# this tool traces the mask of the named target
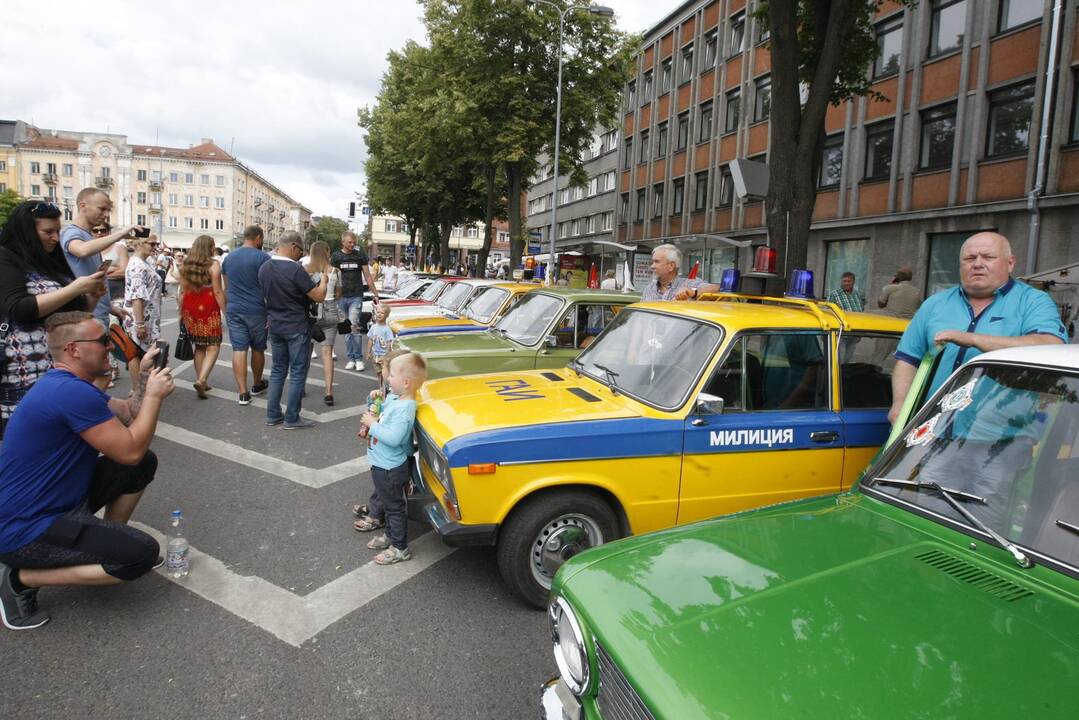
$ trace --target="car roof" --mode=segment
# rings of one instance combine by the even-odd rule
[[[554,287],[542,287],[539,291],[546,294],[555,295],[573,301],[585,300],[590,301],[603,301],[623,303],[638,301],[639,294],[608,290],[565,287],[567,286],[556,286]]]
[[[973,361],[1003,362],[1021,364],[1053,366],[1068,369],[1079,369],[1079,345],[1073,344],[1049,344],[1011,348],[987,352],[976,357]]]
[[[532,282],[518,282],[496,281],[495,286],[507,289],[515,293],[520,292],[528,292],[543,287],[541,284]]]
[[[907,320],[891,316],[861,312],[845,312],[830,303],[815,301],[802,301],[776,297],[763,298],[730,294],[714,300],[706,295],[706,299],[694,301],[653,301],[635,304],[635,308],[648,309],[677,314],[718,323],[732,330],[754,327],[762,327],[820,329],[840,326],[834,312],[849,323],[849,330],[892,332],[902,332],[907,327]],[[735,300],[748,300],[743,303]]]

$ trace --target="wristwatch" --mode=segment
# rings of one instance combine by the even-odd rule
[[[699,292],[699,288],[695,287],[693,288],[692,289],[693,293],[692,297],[694,298],[692,299],[697,299]]]

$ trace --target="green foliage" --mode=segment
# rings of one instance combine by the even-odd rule
[[[305,240],[309,249],[312,242],[323,241],[329,245],[331,253],[341,248],[341,235],[350,228],[346,221],[329,216],[324,216],[308,228]]]
[[[0,194],[0,229],[5,225],[10,214],[15,207],[23,200],[16,191],[9,189]]]

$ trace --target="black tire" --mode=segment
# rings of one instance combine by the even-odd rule
[[[617,539],[619,534],[615,513],[607,502],[593,493],[576,489],[544,493],[528,499],[515,509],[500,531],[497,552],[500,574],[509,588],[531,606],[542,609],[547,606],[550,583],[557,565],[583,549]],[[550,541],[552,534],[566,541],[557,551],[544,554],[541,536]]]

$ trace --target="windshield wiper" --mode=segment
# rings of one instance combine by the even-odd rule
[[[1079,535],[1079,526],[1067,522],[1059,519],[1055,521],[1056,525],[1074,534]]]
[[[903,486],[910,486],[916,489],[932,489],[945,499],[951,507],[961,514],[964,518],[978,529],[988,535],[1001,547],[1009,552],[1020,567],[1029,568],[1033,566],[1033,561],[1014,544],[993,530],[966,509],[958,500],[962,499],[986,504],[984,498],[943,487],[934,481],[910,481],[887,478],[877,478],[877,482]]]
[[[618,395],[618,390],[616,380],[619,374],[605,366],[597,363],[593,363],[593,366],[605,373],[606,379],[613,394]]]
[[[581,375],[581,370],[583,366],[575,357],[568,362],[567,366],[573,370],[574,370],[578,377],[582,376]]]

